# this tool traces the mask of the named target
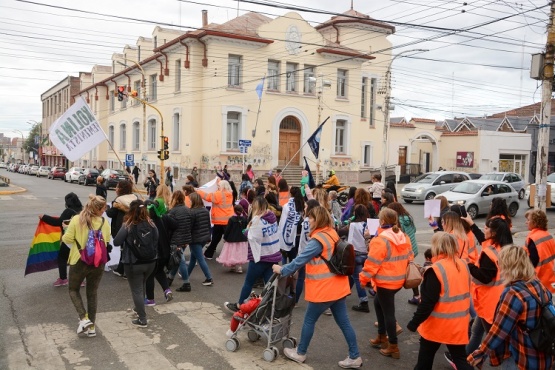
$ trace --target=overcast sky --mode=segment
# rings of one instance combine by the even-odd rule
[[[529,77],[530,55],[544,50],[549,9],[548,1],[530,0],[509,1],[489,0],[463,1],[436,0],[354,0],[354,9],[376,19],[391,22],[396,26],[396,33],[389,37],[394,46],[393,54],[412,49],[424,49],[429,51],[416,53],[413,57],[396,59],[392,68],[393,101],[396,107],[391,116],[418,117],[438,119],[490,114],[541,101],[541,86]],[[67,76],[78,76],[78,71],[89,72],[94,65],[111,65],[111,53],[119,53],[126,44],[135,45],[139,36],[151,37],[155,24],[187,31],[201,26],[201,9],[208,9],[209,22],[223,23],[239,14],[249,11],[257,11],[273,18],[291,11],[273,5],[298,6],[315,11],[297,11],[306,20],[314,26],[329,19],[332,15],[324,12],[343,13],[351,7],[351,0],[311,0],[278,2],[263,0],[244,2],[217,0],[182,1],[174,0],[95,1],[39,0],[34,1],[1,0],[0,7],[0,132],[13,137],[20,135],[13,130],[19,130],[26,134],[32,126],[26,122],[41,121],[41,94]],[[385,74],[386,66],[380,66],[380,73]],[[135,18],[135,21],[115,17]],[[270,6],[256,5],[267,2]]]

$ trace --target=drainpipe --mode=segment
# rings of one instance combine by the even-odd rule
[[[96,85],[95,88],[95,101],[98,101],[98,85]]]
[[[205,43],[199,38],[197,40],[203,45],[204,49],[204,58],[202,60],[202,65],[203,67],[207,67],[207,61],[208,63],[207,56],[207,47]]]
[[[160,65],[160,70],[159,79],[160,81],[164,81],[163,69],[163,65],[161,61],[157,58],[155,59]]]
[[[89,103],[90,103],[89,91],[88,90],[86,91],[87,95],[86,102]]]
[[[335,24],[332,24],[332,26],[336,31],[336,41],[334,41],[338,44],[340,44],[339,37],[339,30]]]
[[[123,73],[128,79],[127,91],[130,92],[131,92],[131,82],[130,77],[127,73]]]
[[[186,59],[184,63],[184,68],[188,69],[190,68],[189,53],[189,48],[187,44],[182,41],[184,40],[180,39],[180,43],[186,48]]]
[[[164,74],[165,76],[169,76],[168,62],[168,58],[167,54],[161,51],[160,52],[163,56],[164,54],[164,56],[166,60],[165,64],[166,68],[164,70]]]

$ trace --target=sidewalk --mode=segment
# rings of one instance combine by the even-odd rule
[[[0,187],[0,195],[9,195],[18,193],[22,193],[27,191],[27,189],[18,186],[12,185],[11,184],[6,187]]]

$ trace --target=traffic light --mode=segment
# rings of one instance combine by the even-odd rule
[[[165,160],[169,159],[169,150],[165,150],[164,153],[164,158]]]
[[[117,92],[118,101],[123,101],[124,99],[125,86],[118,86],[118,94]]]
[[[130,94],[132,97],[136,97],[138,96],[138,92],[136,90],[132,90]]]
[[[163,157],[163,152],[164,151],[160,150],[156,152],[158,153],[157,157],[161,160],[165,159]]]
[[[169,147],[169,138],[166,136],[163,137],[164,146],[164,150],[168,151]]]

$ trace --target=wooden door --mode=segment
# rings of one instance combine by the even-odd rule
[[[300,157],[299,153],[301,136],[300,124],[296,118],[288,115],[280,124],[279,139],[279,148],[278,161],[279,165],[285,165],[293,158],[292,164],[296,165],[300,165]]]
[[[405,146],[401,146],[399,147],[398,156],[398,165],[400,166],[401,170],[401,174],[406,174],[406,161],[407,147]]]

